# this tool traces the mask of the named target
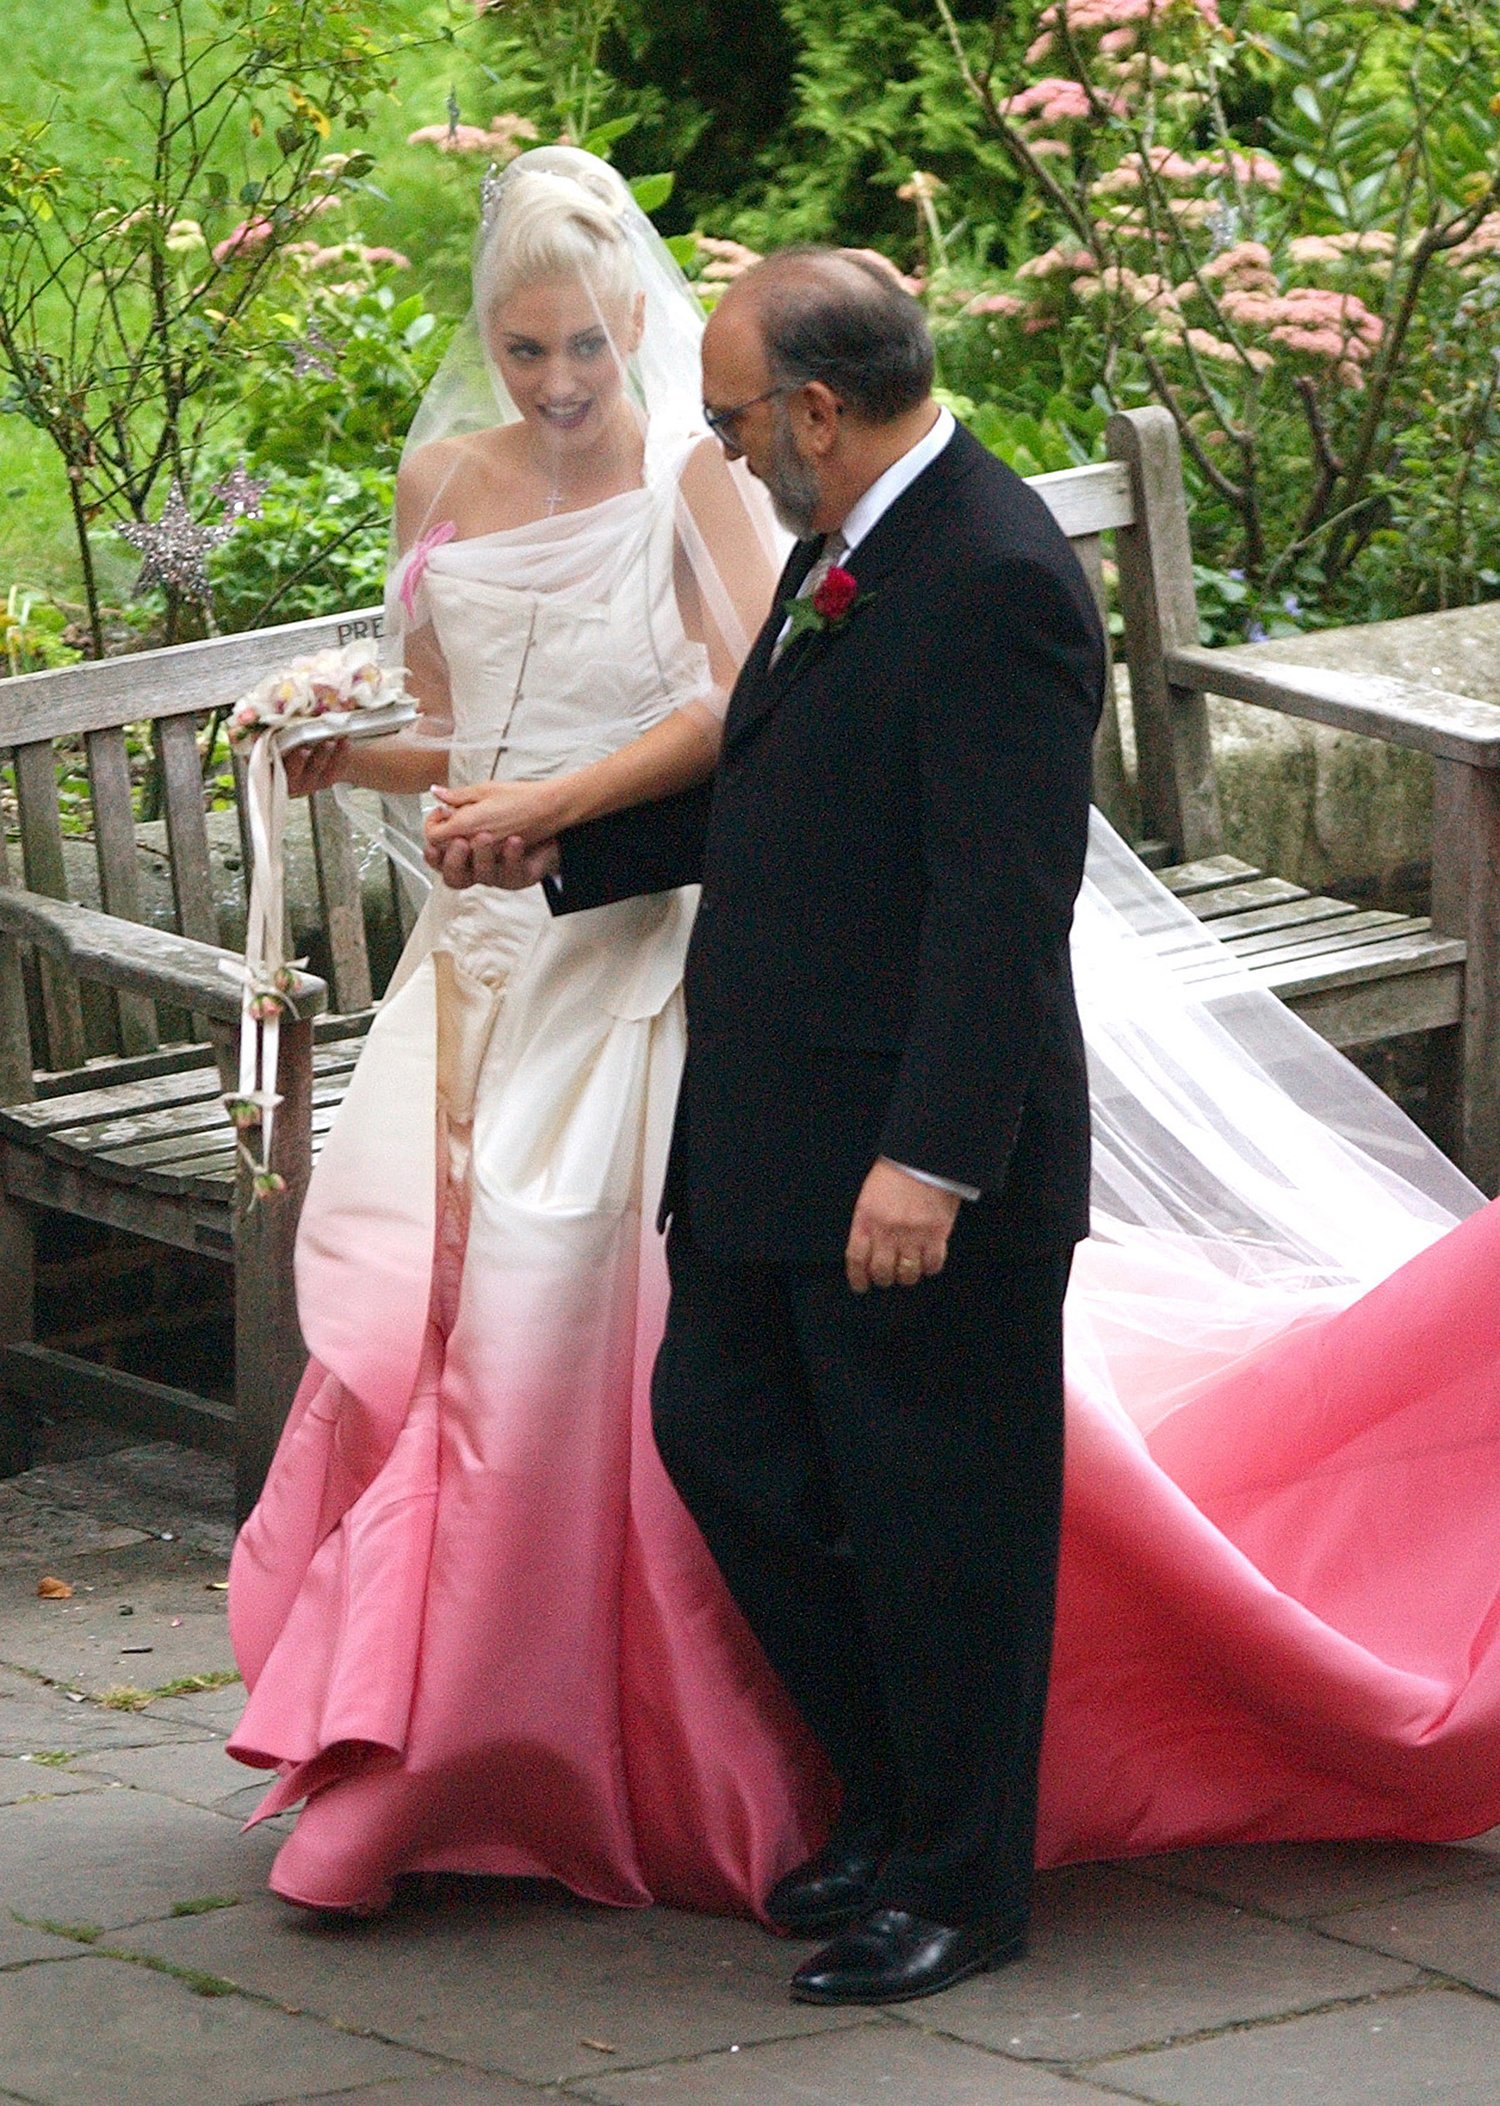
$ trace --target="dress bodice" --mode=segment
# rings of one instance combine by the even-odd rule
[[[515,531],[449,542],[434,553],[423,582],[435,631],[448,667],[454,719],[450,781],[458,785],[499,776],[538,778],[587,764],[635,738],[684,703],[709,691],[707,651],[684,633],[674,573],[675,484],[668,481]]]

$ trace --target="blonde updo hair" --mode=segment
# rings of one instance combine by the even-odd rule
[[[609,165],[581,149],[565,146],[535,148],[523,155],[486,189],[486,211],[475,271],[475,306],[486,315],[520,287],[552,276],[584,276],[602,304],[628,306],[639,287],[624,221],[633,201],[626,184]]]

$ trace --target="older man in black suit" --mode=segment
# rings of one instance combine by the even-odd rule
[[[1085,854],[1091,739],[1101,703],[1105,649],[1089,585],[1041,500],[935,404],[926,319],[887,271],[838,251],[773,255],[731,286],[703,342],[704,404],[719,438],[763,480],[799,541],[731,701],[714,788],[601,819],[562,837],[560,905],[570,910],[701,878],[704,893],[686,969],[689,1049],[666,1187],[672,1300],[653,1393],[659,1450],[747,1618],[844,1785],[843,1811],[823,1853],[773,1888],[766,1912],[788,1932],[832,1936],[792,1980],[799,1999],[873,2003],[930,1993],[1024,1949],[1032,1864],[1037,1770],[1051,1638],[1062,1475],[1061,1311],[1073,1247],[1088,1228],[1088,1091],[1067,944]]]

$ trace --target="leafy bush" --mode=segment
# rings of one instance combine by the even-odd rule
[[[0,643],[4,649],[6,671],[12,675],[75,663],[81,654],[67,639],[68,616],[45,593],[16,583],[9,588],[4,606],[0,608]]]
[[[427,0],[321,0],[319,5],[270,6],[232,0],[120,0],[134,42],[134,91],[118,96],[107,120],[65,139],[51,118],[11,109],[0,170],[0,364],[10,383],[1,405],[45,434],[59,457],[72,516],[94,650],[104,647],[104,618],[90,532],[99,517],[144,522],[176,485],[190,506],[201,454],[213,435],[215,381],[227,363],[260,350],[250,320],[283,265],[284,252],[368,171],[369,156],[327,153],[333,124],[355,133],[367,126],[370,104],[390,88],[394,53],[427,31]],[[165,596],[169,635],[187,595],[175,585]],[[57,89],[64,116],[74,90]]]
[[[239,630],[379,604],[383,591],[394,488],[393,467],[352,468],[329,462],[298,473],[276,465],[256,463],[267,484],[260,516],[241,520],[232,538],[211,555],[209,566],[217,620],[225,630]]]
[[[1267,630],[1288,620],[1287,597],[1330,618],[1399,612],[1471,599],[1489,589],[1500,516],[1497,356],[1500,347],[1500,125],[1491,98],[1500,63],[1500,23],[1480,0],[1424,0],[1419,10],[1368,0],[1050,0],[986,42],[947,15],[975,108],[1027,187],[1024,237],[1007,280],[962,302],[993,334],[999,366],[1024,370],[1023,394],[1165,404],[1178,424],[1195,490],[1195,538],[1210,570],[1245,585],[1244,619]]]
[[[439,361],[449,333],[417,293],[406,293],[391,277],[392,255],[353,241],[325,251],[321,272],[301,285],[284,285],[258,309],[256,322],[268,348],[250,365],[227,368],[218,391],[237,444],[257,464],[297,471],[323,461],[352,469],[393,467],[412,416]]]

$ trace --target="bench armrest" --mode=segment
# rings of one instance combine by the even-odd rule
[[[234,952],[66,902],[0,883],[0,932],[31,944],[67,965],[80,978],[127,990],[186,1009],[216,1022],[235,1023],[241,1014],[242,986],[222,968],[244,963]],[[304,1020],[325,1011],[328,991],[320,978],[298,972],[287,997],[291,1015]]]
[[[1174,688],[1231,698],[1480,768],[1500,768],[1500,705],[1382,676],[1368,676],[1275,660],[1261,646],[1177,649],[1166,653],[1167,678]]]

